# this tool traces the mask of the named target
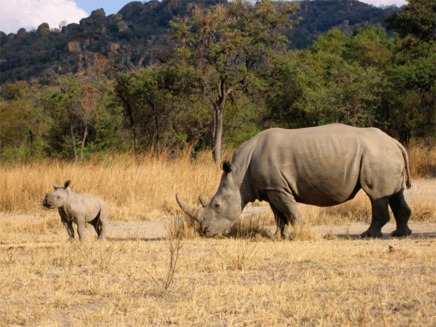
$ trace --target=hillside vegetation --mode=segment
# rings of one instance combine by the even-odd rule
[[[79,24],[52,26],[41,24],[34,32],[23,29],[8,35],[0,31],[0,43],[1,47],[0,60],[0,83],[37,78],[49,78],[51,73],[61,74],[76,72],[84,65],[93,60],[93,56],[97,53],[111,59],[118,69],[126,69],[144,67],[157,62],[168,55],[169,49],[165,35],[170,26],[170,21],[176,17],[189,15],[191,8],[195,5],[207,8],[217,4],[228,4],[227,0],[165,0],[161,1],[133,1],[124,6],[117,14],[107,16],[103,9],[95,8],[90,17],[82,19]],[[385,25],[384,20],[388,15],[399,10],[395,7],[377,8],[358,1],[328,0],[303,1],[300,8],[292,18],[300,19],[293,29],[286,32],[290,40],[290,48],[306,48],[315,40],[317,36],[333,27],[343,26],[348,32],[355,26],[362,26],[366,23]]]

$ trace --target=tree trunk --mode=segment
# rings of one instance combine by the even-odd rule
[[[223,118],[224,110],[224,101],[223,101],[216,106],[215,105],[214,112],[214,130],[213,139],[214,143],[213,154],[213,158],[215,162],[219,162],[221,158],[222,150],[223,125],[224,117]]]
[[[88,134],[88,127],[86,124],[85,128],[82,141],[80,155],[81,163],[83,160],[83,151],[85,144]]]
[[[154,150],[156,153],[157,157],[160,157],[161,153],[160,136],[160,124],[158,112],[155,105],[153,104],[151,104],[153,111],[154,121],[155,129],[153,137],[153,144]]]
[[[234,91],[234,87],[226,88],[226,79],[221,79],[219,84],[218,91],[219,96],[216,102],[212,102],[214,109],[214,121],[213,142],[214,140],[213,157],[214,161],[216,162],[220,161],[222,152],[222,139],[223,133],[224,111],[225,105],[227,97]]]
[[[130,105],[126,105],[126,109],[127,115],[128,116],[131,129],[133,138],[135,154],[135,157],[138,158],[139,154],[139,143],[136,129],[135,125],[135,121],[133,117],[133,113],[131,109]]]
[[[134,145],[135,155],[136,158],[138,158],[139,152],[139,143],[136,129],[135,125],[135,121],[132,108],[129,102],[126,97],[125,98],[122,92],[123,91],[117,90],[117,94],[124,104],[124,107],[126,115],[129,121],[130,126],[132,133]]]
[[[77,156],[77,152],[76,145],[75,141],[74,130],[72,125],[70,125],[70,130],[72,142],[74,154],[75,161],[77,161],[78,157]]]

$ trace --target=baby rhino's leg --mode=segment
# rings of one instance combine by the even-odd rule
[[[82,219],[78,218],[77,221],[77,229],[80,241],[83,241],[85,236],[85,219]]]
[[[69,219],[67,219],[65,215],[61,212],[60,211],[61,221],[65,227],[69,236],[69,241],[75,240],[74,239],[74,231],[72,223]]]
[[[108,210],[107,206],[103,205],[97,217],[90,223],[93,225],[96,232],[99,240],[106,240],[106,229],[108,217]]]

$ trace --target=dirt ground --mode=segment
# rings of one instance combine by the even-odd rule
[[[108,240],[158,240],[166,238],[168,233],[168,221],[110,221],[107,231]],[[364,223],[351,223],[342,225],[331,225],[311,226],[310,229],[315,232],[326,237],[351,238],[359,238],[360,234],[368,228],[368,225]],[[409,204],[423,198],[436,197],[436,179],[430,180],[422,180],[412,181],[412,188],[405,191],[405,197]],[[410,221],[409,226],[412,230],[412,238],[436,238],[436,223],[431,222],[427,223]],[[256,216],[271,210],[266,202],[259,206],[247,206],[242,215],[252,215]],[[33,216],[24,214],[20,215],[8,214],[5,217],[9,219],[37,222],[40,218]],[[52,242],[54,234],[49,235],[39,235],[32,240],[40,245]],[[391,217],[391,221],[383,228],[384,238],[389,238],[391,233],[395,228],[395,221]],[[87,224],[86,233],[86,237],[91,238],[95,237],[95,233],[92,227]],[[56,231],[56,238],[60,236],[67,235],[63,227]],[[9,241],[4,242],[0,242],[0,246],[14,246]],[[436,212],[434,212],[432,221],[436,220]],[[275,232],[275,226],[270,227],[271,232]]]

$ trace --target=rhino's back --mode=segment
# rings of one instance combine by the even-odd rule
[[[66,210],[73,216],[79,216],[84,217],[86,221],[90,221],[94,219],[106,205],[102,199],[92,194],[86,193],[74,193],[74,195],[70,197],[66,206]]]
[[[258,134],[251,144],[252,150],[249,171],[251,181],[253,186],[262,197],[268,190],[289,192],[293,193],[297,201],[322,206],[328,206],[344,202],[353,197],[360,187],[362,159],[366,155],[374,170],[384,170],[380,160],[386,159],[382,152],[392,148],[393,139],[377,129],[370,128],[366,129],[337,124],[325,126],[290,130],[282,129],[269,129]]]

